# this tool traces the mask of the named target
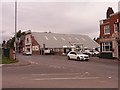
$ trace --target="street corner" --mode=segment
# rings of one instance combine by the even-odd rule
[[[17,62],[16,63],[6,64],[2,64],[1,67],[11,67],[22,66],[26,66],[32,64],[30,61],[24,60],[17,60]]]

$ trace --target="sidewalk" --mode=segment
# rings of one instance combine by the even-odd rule
[[[32,63],[26,60],[18,60],[18,62],[9,64],[0,64],[0,67],[10,67],[19,66],[23,66],[30,65]]]
[[[92,61],[102,63],[107,64],[111,64],[112,65],[113,64],[114,65],[119,63],[118,59],[105,59],[97,57],[90,57],[90,58]]]

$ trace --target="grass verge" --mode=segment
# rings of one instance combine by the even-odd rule
[[[2,56],[2,64],[9,64],[19,62],[13,59],[10,59],[4,56]]]

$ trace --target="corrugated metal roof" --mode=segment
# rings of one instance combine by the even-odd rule
[[[83,44],[83,47],[94,48],[99,47],[99,46],[96,42],[86,35],[81,35],[69,34],[65,34],[51,33],[37,32],[32,32],[32,36],[34,36],[34,37],[40,45],[41,46],[43,46],[44,43],[46,47],[51,48],[62,48],[64,46],[70,46],[72,42],[73,43],[76,43]]]

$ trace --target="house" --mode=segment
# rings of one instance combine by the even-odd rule
[[[120,12],[118,12],[114,13],[111,7],[109,7],[106,14],[106,19],[100,20],[100,38],[99,36],[100,48],[101,53],[100,57],[105,58],[119,58],[120,56],[120,18],[119,20],[120,16]]]
[[[99,47],[99,44],[98,44],[88,36],[87,35],[83,35],[67,34],[54,33],[48,32],[32,32],[29,30],[30,31],[26,31],[24,36],[23,43],[23,51],[28,51],[32,53],[33,54],[43,54],[43,50],[47,49],[51,50],[55,52],[55,54],[59,54],[66,53],[71,50],[84,50],[86,48],[91,49]]]

